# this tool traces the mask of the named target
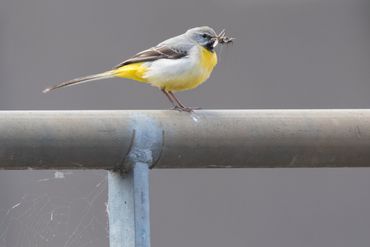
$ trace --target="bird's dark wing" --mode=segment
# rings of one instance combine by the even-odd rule
[[[183,57],[187,55],[187,51],[178,49],[171,48],[165,45],[161,45],[163,46],[157,46],[141,52],[137,54],[131,58],[127,60],[126,60],[114,67],[114,69],[130,64],[135,63],[151,61],[164,58],[169,59],[177,59]]]

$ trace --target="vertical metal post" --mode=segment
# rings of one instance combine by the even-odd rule
[[[133,184],[133,173],[132,171],[126,174],[121,174],[118,172],[108,172],[108,206],[109,228],[109,237],[110,247],[135,247],[135,232],[134,209]]]
[[[149,166],[145,163],[138,162],[133,165],[133,169],[134,199],[134,206],[135,228],[135,247],[150,247],[150,222],[149,199]]]
[[[154,161],[158,156],[162,147],[163,137],[162,129],[157,122],[147,116],[134,114],[132,118],[133,133],[132,144],[126,159],[120,168],[129,173],[121,175],[119,172],[109,172],[108,187],[109,185],[109,197],[108,201],[109,209],[109,219],[110,247],[150,247],[150,241],[149,186],[149,169],[153,164]]]
[[[149,187],[149,167],[147,163],[138,162],[133,165],[131,171],[127,174],[122,175],[117,172],[108,172],[108,202],[109,212],[109,231],[110,247],[150,247],[150,240]]]

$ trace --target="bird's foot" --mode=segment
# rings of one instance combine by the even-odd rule
[[[172,110],[176,110],[180,112],[187,112],[191,113],[192,112],[195,110],[198,110],[203,108],[197,107],[186,107],[174,106],[172,109]]]

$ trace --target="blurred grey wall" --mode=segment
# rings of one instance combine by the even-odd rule
[[[218,30],[225,28],[228,34],[236,37],[235,43],[219,51],[219,64],[209,80],[198,89],[178,94],[186,104],[210,109],[283,108],[370,108],[370,2],[366,0],[191,0],[184,1],[158,0],[153,1],[85,0],[2,0],[0,4],[0,110],[121,109],[167,109],[169,105],[166,98],[156,89],[146,85],[123,79],[114,79],[68,88],[45,95],[41,93],[42,89],[58,82],[108,69],[134,54],[167,38],[181,33],[191,26],[208,25]],[[152,246],[286,246],[368,246],[370,242],[370,191],[370,171],[366,169],[291,169],[253,170],[154,170],[151,177],[152,203]],[[0,171],[0,246],[107,246],[106,201],[106,178],[104,172],[70,172],[64,173],[27,171],[23,172]]]

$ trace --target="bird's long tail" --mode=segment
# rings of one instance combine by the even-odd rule
[[[77,78],[67,81],[61,83],[51,87],[49,87],[44,90],[43,89],[43,93],[46,93],[55,89],[69,86],[76,85],[92,81],[106,79],[110,78],[115,77],[114,70],[110,70],[112,71],[107,71],[102,73],[90,75],[88,76]]]

